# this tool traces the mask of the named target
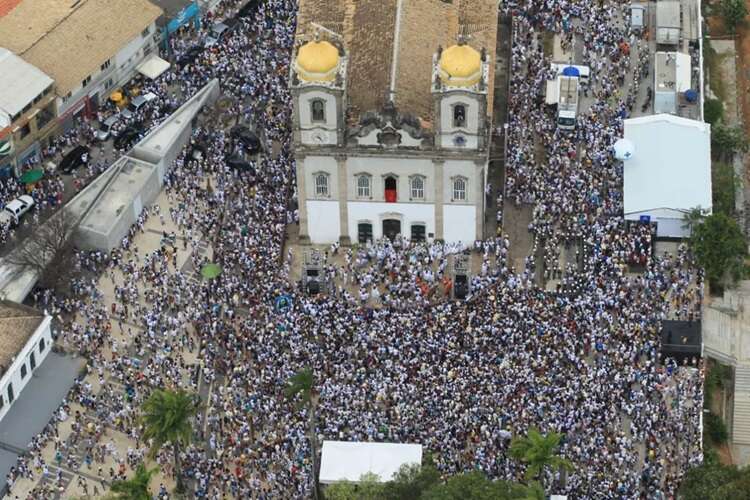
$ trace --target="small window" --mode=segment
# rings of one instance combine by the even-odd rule
[[[25,363],[21,366],[21,379],[24,379],[27,375],[28,371],[27,366]]]
[[[320,173],[315,175],[315,186],[316,192],[315,190],[317,196],[329,196],[328,174],[324,173]]]
[[[141,34],[143,38],[147,38],[150,33],[150,25],[143,30]]]
[[[466,201],[466,179],[460,177],[453,180],[453,201]]]
[[[9,405],[10,404],[14,401],[15,395],[14,397],[14,392],[12,384],[10,382],[7,388],[7,393]]]
[[[369,198],[371,195],[371,177],[368,175],[360,175],[357,179],[357,196],[363,198]]]
[[[111,61],[109,58],[108,60],[103,63],[100,67],[101,71],[103,71],[110,67]]]
[[[62,97],[62,101],[63,103],[67,103],[70,99],[72,96],[72,92],[68,92],[65,96]]]
[[[466,106],[462,104],[454,105],[453,112],[453,127],[466,127]]]
[[[420,176],[414,176],[411,180],[411,199],[424,199],[424,177]]]
[[[364,244],[368,242],[368,241],[372,241],[373,235],[373,231],[372,224],[368,222],[358,223],[358,241],[360,244]]]
[[[1,409],[4,405],[5,403],[4,398],[0,393],[0,407]]]
[[[42,353],[43,353],[46,347],[46,342],[44,338],[41,338],[39,342],[39,352]]]
[[[84,88],[90,83],[92,78],[91,75],[88,75],[82,82],[82,87],[84,87]]]
[[[31,131],[29,122],[27,122],[24,126],[19,129],[18,134],[19,140],[24,138],[29,135]]]
[[[311,102],[311,113],[313,122],[325,122],[325,105],[323,100],[318,99]]]

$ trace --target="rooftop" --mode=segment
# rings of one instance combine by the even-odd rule
[[[50,77],[40,70],[4,48],[0,48],[0,90],[0,109],[12,117],[14,115],[22,111],[24,107],[51,85],[53,81]]]
[[[320,477],[320,482],[324,484],[336,483],[344,480],[358,482],[362,475],[369,473],[376,474],[381,481],[390,481],[403,464],[422,464],[422,446],[417,444],[365,442],[323,441],[321,454]]]
[[[28,306],[6,300],[0,300],[0,371],[4,373],[10,366],[15,358],[43,321],[45,317],[43,313]]]
[[[712,206],[711,187],[710,124],[667,114],[660,114],[624,120],[624,136],[634,144],[634,155],[624,163],[624,217],[638,219],[638,214],[647,211],[655,215],[663,211],[666,217],[673,217],[666,212],[686,212],[698,206],[710,210]]]
[[[84,78],[99,71],[100,66],[114,55],[161,15],[162,10],[147,0],[25,0],[0,19],[0,44],[48,74],[56,81],[57,94],[63,96],[80,84]]]
[[[297,34],[300,41],[312,40],[317,30],[322,38],[342,42],[348,56],[347,92],[352,119],[356,120],[363,112],[380,110],[387,99],[393,77],[395,90],[394,103],[400,112],[412,114],[429,121],[433,114],[432,82],[433,57],[439,46],[446,48],[456,44],[462,31],[467,34],[467,44],[479,51],[484,47],[489,61],[494,61],[497,27],[497,2],[490,0],[456,0],[449,2],[438,0],[401,0],[401,12],[398,11],[399,0],[300,0]],[[492,109],[492,82],[494,78],[494,65],[490,64],[488,110]]]

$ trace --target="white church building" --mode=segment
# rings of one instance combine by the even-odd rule
[[[414,240],[438,240],[469,245],[482,238],[492,103],[494,48],[496,33],[496,3],[477,0],[468,13],[456,2],[403,0],[346,2],[301,0],[296,48],[289,79],[294,101],[294,132],[301,242],[349,244],[399,235]],[[334,21],[337,9],[341,9],[339,21]],[[473,17],[488,24],[471,23]]]

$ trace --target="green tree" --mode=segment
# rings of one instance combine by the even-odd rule
[[[284,390],[285,397],[290,400],[297,399],[297,409],[306,407],[308,414],[308,438],[310,443],[312,458],[313,478],[314,482],[313,493],[315,499],[319,499],[318,460],[318,451],[316,425],[316,414],[319,396],[315,388],[315,384],[313,372],[309,367],[296,372],[289,380]]]
[[[533,481],[526,485],[519,485],[516,490],[515,498],[519,500],[546,500],[546,495],[543,486],[537,481]]]
[[[750,490],[747,486],[750,479],[750,467],[740,470],[735,466],[730,466],[719,464],[705,464],[688,470],[684,477],[679,490],[679,497],[683,500],[750,500]]]
[[[426,491],[440,482],[440,473],[429,458],[421,466],[417,464],[404,464],[395,475],[391,481],[385,483],[385,496],[390,500],[407,500],[418,499]]]
[[[490,481],[480,470],[452,476],[445,482],[436,484],[423,493],[420,499],[425,500],[512,500],[516,496],[515,491],[517,487],[514,483],[503,481]]]
[[[705,434],[711,441],[715,445],[720,445],[726,442],[728,438],[728,433],[726,425],[722,419],[717,415],[713,413],[708,413],[705,417],[705,422],[704,430]]]
[[[742,233],[736,222],[724,213],[716,213],[704,218],[702,222],[694,225],[690,239],[690,247],[699,265],[705,269],[706,275],[711,285],[716,290],[720,290],[730,282],[736,282],[742,275],[744,267],[744,258],[747,252],[747,247]]]
[[[724,111],[722,102],[718,99],[708,98],[704,100],[704,117],[705,121],[711,125],[712,127],[718,123],[723,119],[723,113]]]
[[[726,126],[721,123],[711,128],[711,142],[712,154],[716,160],[732,161],[734,155],[738,153],[745,153],[748,149],[748,141],[744,131],[741,127],[737,126],[732,127]]]
[[[737,178],[732,165],[724,162],[712,161],[712,187],[713,211],[731,215],[735,212],[735,193],[738,185]]]
[[[385,487],[376,474],[368,473],[361,476],[359,481],[355,483],[354,482],[344,481],[327,486],[325,490],[324,496],[326,500],[384,500],[389,499],[384,493]]]
[[[525,476],[527,479],[540,478],[545,467],[549,467],[555,469],[559,469],[562,474],[565,471],[572,471],[574,467],[570,461],[557,455],[557,451],[562,437],[562,433],[551,432],[543,436],[537,428],[530,428],[526,437],[520,436],[515,437],[511,442],[509,452],[511,456],[527,464],[527,468]]]
[[[725,26],[730,33],[735,33],[737,28],[744,20],[748,13],[747,6],[744,0],[721,0],[720,9]]]
[[[191,418],[197,413],[198,407],[197,401],[194,395],[181,390],[175,391],[156,389],[144,403],[142,420],[144,425],[144,438],[152,441],[150,453],[153,458],[166,443],[172,443],[174,454],[174,463],[177,489],[180,493],[184,491],[180,465],[180,449],[187,446],[191,442],[192,434]]]
[[[114,498],[120,500],[151,500],[152,496],[149,489],[149,483],[158,470],[158,468],[148,469],[141,462],[135,470],[135,474],[130,480],[118,480],[113,482],[111,486],[111,492],[115,494]]]

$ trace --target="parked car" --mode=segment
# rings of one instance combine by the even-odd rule
[[[212,27],[204,45],[206,47],[210,47],[217,44],[227,36],[232,30],[238,21],[234,19],[228,19],[227,21],[215,23]]]
[[[87,163],[89,158],[89,148],[85,146],[79,145],[72,150],[67,154],[64,157],[58,166],[59,171],[65,174],[71,173],[74,170]]]
[[[204,49],[201,45],[194,45],[178,58],[177,63],[178,67],[182,68],[187,65],[192,63],[202,53]]]
[[[250,154],[257,154],[261,149],[261,143],[255,132],[254,132],[246,126],[242,125],[236,125],[229,131],[232,138],[243,146],[246,151]]]
[[[132,118],[138,110],[142,108],[145,104],[153,100],[158,96],[150,92],[142,95],[139,95],[131,100],[130,104],[126,108],[122,110],[120,114],[127,119]]]
[[[28,195],[22,195],[7,204],[0,213],[0,225],[5,226],[14,226],[18,224],[22,216],[34,206],[34,201],[32,197]]]
[[[118,135],[114,141],[114,147],[117,149],[128,149],[140,138],[141,132],[140,127],[128,126]]]
[[[112,127],[119,122],[120,118],[118,115],[112,115],[102,122],[99,127],[95,135],[97,140],[102,141],[106,141],[111,136],[112,132]]]

